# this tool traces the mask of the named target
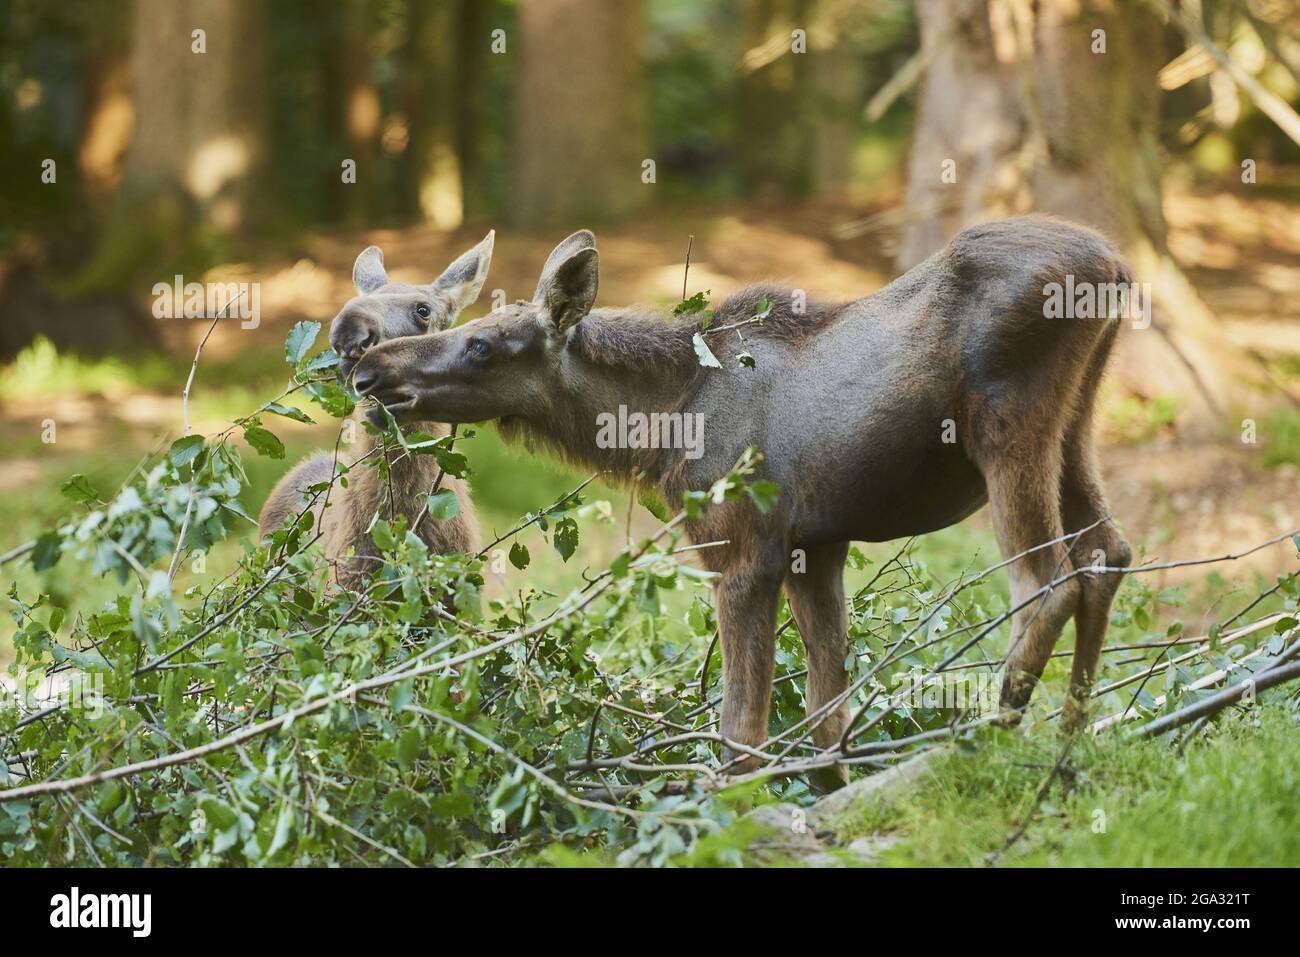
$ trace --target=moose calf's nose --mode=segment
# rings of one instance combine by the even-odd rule
[[[358,368],[353,377],[353,384],[356,391],[359,395],[365,395],[369,393],[378,380],[379,377],[377,372],[370,368]]]
[[[366,350],[378,342],[381,336],[381,319],[363,304],[351,302],[332,321],[330,333],[330,343],[339,357],[357,358]]]
[[[342,355],[353,359],[358,358],[378,341],[378,332],[372,329],[368,329],[355,340],[343,344]]]

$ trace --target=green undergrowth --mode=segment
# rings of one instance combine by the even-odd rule
[[[1273,693],[1259,708],[1228,714],[1193,739],[1127,740],[1118,732],[1084,737],[1075,744],[1023,836],[1004,852],[1003,847],[1033,809],[1035,795],[1061,754],[1064,738],[1045,729],[993,730],[939,758],[923,784],[883,804],[867,804],[844,821],[839,836],[844,843],[865,835],[888,835],[898,841],[882,853],[881,863],[888,866],[968,866],[992,863],[1014,866],[1127,867],[1293,867],[1300,863],[1300,717],[1294,691]]]

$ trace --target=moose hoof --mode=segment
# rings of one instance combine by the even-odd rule
[[[758,758],[725,746],[722,749],[722,762],[726,769],[727,776],[741,776],[760,769],[760,763]]]
[[[814,769],[808,772],[807,779],[810,789],[817,795],[827,794],[845,786],[849,783],[849,768],[841,763],[830,767]]]
[[[1062,709],[1062,728],[1067,732],[1073,734],[1085,729],[1088,722],[1088,699],[1068,695]]]
[[[1008,671],[1004,676],[1000,694],[1000,721],[1010,726],[1018,724],[1022,718],[1032,696],[1037,679],[1027,673],[1016,671]]]
[[[1003,707],[996,717],[991,721],[994,726],[1011,729],[1018,727],[1024,716],[1023,710],[1016,709],[1007,707]]]

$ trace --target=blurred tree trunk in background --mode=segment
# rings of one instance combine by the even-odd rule
[[[6,97],[0,105],[0,176],[8,188],[0,192],[0,231],[27,232],[27,240],[13,245],[0,241],[0,361],[8,360],[41,336],[59,348],[91,353],[133,349],[153,335],[148,316],[119,299],[67,301],[57,290],[87,261],[87,236],[93,236],[121,180],[123,160],[132,132],[130,66],[132,14],[128,6],[105,5],[97,14],[93,28],[70,35],[59,31],[72,26],[79,11],[27,11],[21,24],[0,17],[7,32],[0,34],[0,57],[13,77],[30,76],[25,88],[40,90],[39,103],[49,111],[52,127],[42,137],[13,123],[24,108],[20,96]],[[24,193],[20,184],[30,180],[35,157],[56,160],[55,181]],[[71,47],[61,56],[51,56],[61,41]],[[70,62],[83,66],[75,74],[67,68]]]
[[[197,269],[230,252],[230,241],[250,238],[252,213],[256,206],[256,173],[262,161],[265,113],[259,52],[259,5],[253,0],[135,0],[130,75],[133,131],[119,190],[104,222],[96,253],[87,268],[70,284],[73,294],[132,290],[132,282],[152,282],[166,277],[141,275],[141,270],[165,262]],[[194,227],[200,213],[212,228],[200,236]],[[193,31],[203,29],[204,52],[196,52]]]
[[[123,9],[101,21],[98,30],[87,39],[85,74],[82,78],[84,113],[78,147],[78,166],[87,199],[96,205],[110,198],[120,185],[124,157],[130,145],[133,123],[131,71],[130,11]]]
[[[1121,335],[1119,376],[1124,385],[1141,396],[1174,395],[1180,400],[1179,425],[1204,430],[1223,426],[1226,414],[1252,394],[1244,383],[1258,380],[1258,369],[1226,341],[1215,320],[1168,253],[1161,201],[1160,94],[1156,74],[1166,61],[1164,25],[1144,7],[1087,0],[917,0],[923,49],[928,66],[921,88],[906,198],[909,216],[900,247],[900,265],[907,269],[941,248],[956,231],[976,221],[1038,210],[1093,226],[1114,239],[1127,253],[1138,282],[1150,282],[1156,303],[1153,328]]]
[[[491,0],[459,0],[457,12],[455,55],[454,133],[465,216],[478,216],[486,213],[481,131],[485,124],[484,95],[490,29],[487,14],[492,5]]]
[[[344,0],[343,32],[340,37],[343,90],[342,112],[344,141],[348,152],[345,159],[355,162],[355,182],[344,181],[343,191],[346,220],[354,226],[374,226],[381,191],[377,165],[379,140],[382,118],[382,104],[372,71],[371,38],[377,26],[380,5],[374,0]]]
[[[842,34],[843,24],[823,21],[821,16],[815,18],[809,39],[809,55],[808,107],[812,123],[809,179],[812,191],[820,197],[847,201],[854,172],[854,154],[862,132],[862,114],[864,67],[861,55]],[[819,9],[818,14],[832,12]]]
[[[748,194],[771,198],[804,195],[811,189],[815,128],[808,107],[810,57],[826,55],[825,51],[807,52],[808,21],[812,3],[808,0],[748,0],[742,4],[742,35],[744,46],[739,95],[739,120],[736,130],[736,153],[743,190]],[[803,52],[795,53],[793,31],[802,30]]]
[[[742,4],[743,43],[736,150],[741,181],[746,192],[771,198],[803,196],[812,193],[831,199],[846,199],[852,179],[854,152],[862,130],[863,66],[860,52],[844,37],[844,31],[862,11],[855,5],[833,0],[756,0]]]
[[[483,0],[458,0],[454,3],[430,6],[426,0],[407,0],[407,34],[402,67],[403,118],[410,144],[402,151],[398,184],[402,215],[406,220],[423,222],[440,229],[456,229],[468,215],[484,213],[480,148],[485,58],[489,51],[490,33],[486,13],[491,5]]]
[[[467,79],[459,73],[458,27],[464,11],[460,4],[447,4],[431,7],[423,0],[410,0],[408,7],[408,36],[404,68],[404,113],[409,129],[409,145],[403,154],[399,184],[404,217],[443,229],[456,229],[464,218],[463,160],[458,147],[459,102]],[[480,47],[487,44],[486,34],[475,41]]]
[[[643,55],[643,12],[640,0],[519,0],[520,37],[511,37],[509,43],[518,43],[519,68],[517,73],[514,220],[523,225],[555,223],[575,224],[590,217],[620,217],[648,202],[655,186],[642,183],[642,162],[650,158]]]

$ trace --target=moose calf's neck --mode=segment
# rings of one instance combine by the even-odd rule
[[[525,418],[514,418],[501,422],[507,439],[523,434],[544,444],[571,461],[628,480],[644,481],[659,486],[677,473],[692,450],[683,447],[683,438],[698,439],[689,407],[701,370],[689,340],[696,326],[662,313],[636,308],[594,310],[573,332],[562,356],[558,388],[548,393],[544,407]]]
[[[408,452],[400,449],[390,449],[388,456],[388,482],[381,481],[377,470],[365,466],[353,472],[353,484],[364,497],[371,500],[370,515],[377,509],[381,518],[389,521],[404,515],[410,522],[419,513],[438,476],[439,469],[434,456]],[[421,422],[402,426],[403,433],[407,435],[423,431],[438,438],[450,434],[450,428],[443,423]],[[366,458],[383,444],[383,437],[367,434],[358,458]],[[420,531],[427,542],[434,523],[424,522]],[[442,487],[452,488],[452,476],[443,476]]]

